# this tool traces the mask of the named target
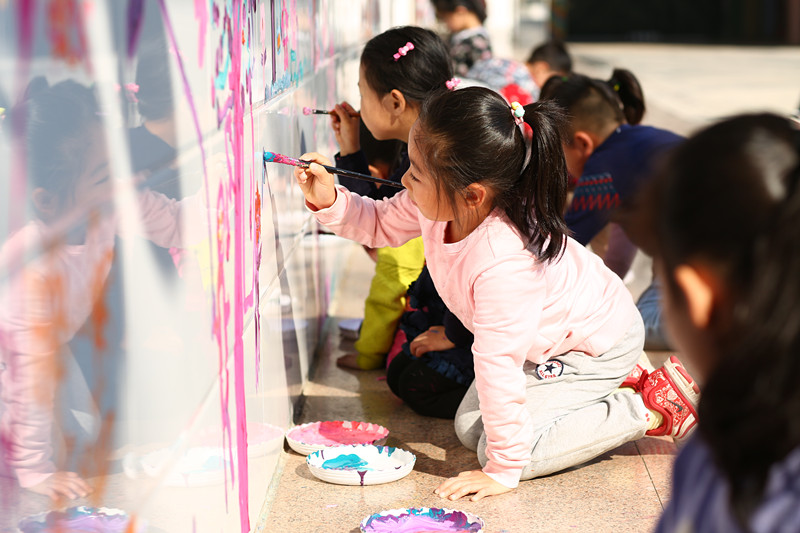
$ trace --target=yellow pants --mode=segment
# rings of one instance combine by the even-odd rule
[[[424,250],[421,238],[416,238],[397,248],[381,248],[377,250],[377,259],[375,272],[365,304],[365,314],[358,340],[353,344],[358,353],[357,363],[359,367],[365,370],[379,369],[385,365],[386,356],[393,342],[398,322],[404,312],[406,301],[406,293],[409,285],[418,278],[424,264]]]

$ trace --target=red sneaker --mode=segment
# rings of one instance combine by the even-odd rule
[[[669,360],[660,368],[647,375],[640,382],[640,390],[646,407],[661,414],[663,418],[663,424],[657,428],[647,431],[646,434],[655,436],[666,435],[671,436],[677,441],[681,441],[690,435],[695,428],[697,421],[697,414],[696,409],[700,395],[700,390],[698,386],[675,356],[671,356]]]
[[[643,378],[642,376],[646,376],[648,372],[641,364],[637,363],[636,365],[625,379],[620,386],[620,388],[627,387],[634,389],[637,392],[641,392],[640,382],[641,382]]]

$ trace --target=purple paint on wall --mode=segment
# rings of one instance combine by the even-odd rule
[[[144,0],[129,0],[127,12],[127,20],[128,30],[127,51],[127,57],[129,61],[135,54],[142,27],[142,23],[144,18]]]

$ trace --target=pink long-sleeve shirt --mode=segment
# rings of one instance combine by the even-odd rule
[[[0,397],[2,404],[0,423],[0,464],[5,462],[23,487],[33,487],[55,472],[52,456],[51,435],[55,397],[61,365],[59,353],[91,315],[102,295],[113,257],[114,238],[118,227],[115,215],[90,220],[84,243],[79,245],[48,243],[52,232],[43,222],[33,221],[19,230],[0,248],[0,344]],[[206,211],[199,194],[179,202],[146,189],[137,196],[138,208],[145,236],[160,246],[166,247],[186,245],[186,228],[207,227]]]
[[[618,277],[605,267],[601,259],[572,239],[568,239],[562,258],[555,262],[542,264],[525,246],[525,240],[503,212],[495,210],[470,234],[460,242],[446,243],[444,237],[447,223],[429,220],[422,216],[404,190],[389,200],[377,201],[355,195],[340,186],[334,205],[314,212],[317,220],[336,233],[371,247],[397,246],[420,234],[423,239],[427,265],[438,292],[448,307],[474,335],[473,349],[476,385],[487,442],[485,473],[507,487],[516,488],[523,469],[529,462],[533,444],[533,428],[526,402],[526,378],[521,366],[527,361],[542,363],[553,357],[573,350],[595,357],[611,349],[630,328],[637,312],[631,295]]]

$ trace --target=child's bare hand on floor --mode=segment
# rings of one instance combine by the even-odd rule
[[[409,344],[410,352],[415,357],[419,357],[430,351],[441,351],[454,348],[455,344],[450,341],[446,336],[444,326],[433,326],[418,336]]]
[[[77,473],[73,472],[59,471],[38,484],[30,487],[31,491],[48,496],[54,500],[64,497],[71,499],[76,499],[80,497],[85,497],[94,490]]]
[[[307,168],[295,167],[293,173],[306,199],[310,206],[318,210],[330,207],[334,202],[336,198],[336,191],[334,183],[334,176],[326,171],[321,165],[331,165],[330,160],[315,152],[303,154],[300,159],[304,161],[312,161],[311,165]]]
[[[475,494],[469,499],[472,501],[477,501],[487,496],[498,495],[513,490],[496,481],[480,470],[462,472],[456,477],[447,479],[433,492],[442,498],[454,501],[459,499],[469,494]]]

